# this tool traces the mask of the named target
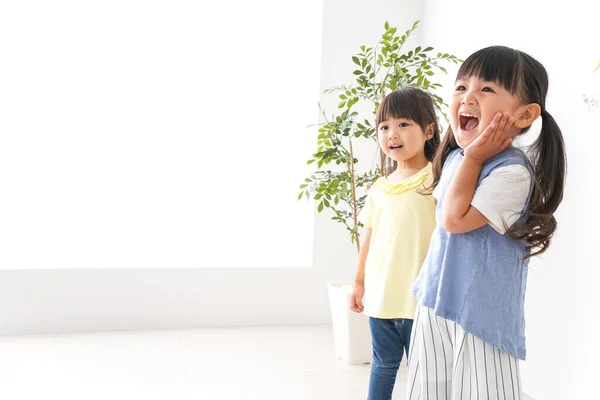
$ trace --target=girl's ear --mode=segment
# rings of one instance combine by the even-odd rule
[[[426,138],[428,140],[432,138],[433,138],[434,132],[435,132],[434,127],[434,123],[432,123],[428,125],[425,132]]]
[[[536,103],[531,103],[522,107],[521,107],[515,116],[514,126],[523,129],[528,127],[540,116],[541,112],[541,107]]]

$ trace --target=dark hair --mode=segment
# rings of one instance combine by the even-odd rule
[[[427,160],[432,161],[440,143],[440,133],[435,110],[435,105],[433,96],[424,90],[412,87],[405,87],[394,91],[384,97],[378,108],[376,116],[376,130],[380,122],[384,121],[389,118],[405,118],[415,122],[425,131],[429,125],[433,124],[434,130],[433,136],[425,142],[424,151]],[[387,157],[382,150],[380,150],[381,160],[381,173],[387,175],[394,171],[397,167],[397,162]]]
[[[528,207],[523,213],[526,217],[522,222],[507,231],[512,238],[518,240],[524,239],[527,243],[528,257],[543,253],[548,247],[557,225],[554,213],[562,201],[566,171],[566,156],[562,132],[551,115],[547,112],[545,103],[549,84],[548,75],[543,65],[526,53],[503,46],[493,46],[479,50],[467,58],[458,71],[456,80],[466,77],[474,77],[499,84],[514,95],[519,97],[523,104],[537,103],[541,108],[542,126],[540,134],[527,151],[528,162],[533,172],[533,188]],[[449,153],[459,147],[449,126],[434,160],[433,165],[434,178],[431,189],[438,184],[444,163]],[[525,127],[520,133],[525,133],[530,127]]]

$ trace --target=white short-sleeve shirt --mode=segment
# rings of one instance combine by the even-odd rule
[[[480,183],[476,190],[472,200],[471,205],[481,212],[488,220],[491,227],[501,234],[505,234],[507,226],[509,228],[519,219],[527,201],[529,195],[531,183],[531,175],[529,170],[524,166],[516,164],[495,169],[485,178]],[[438,185],[433,193],[434,198],[439,199],[439,187]]]

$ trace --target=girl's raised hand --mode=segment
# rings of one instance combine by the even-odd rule
[[[507,148],[513,139],[508,136],[511,127],[515,119],[506,112],[496,115],[490,124],[479,137],[478,137],[465,148],[464,153],[465,157],[468,157],[482,163],[498,154]]]

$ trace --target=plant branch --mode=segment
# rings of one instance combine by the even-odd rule
[[[351,160],[346,164],[349,168],[351,184],[352,198],[353,204],[352,206],[353,210],[353,214],[354,230],[352,233],[356,242],[357,252],[360,252],[360,244],[359,237],[357,229],[358,225],[357,216],[356,186],[355,184],[354,161],[354,157],[352,141],[353,140],[349,139],[349,144]]]

